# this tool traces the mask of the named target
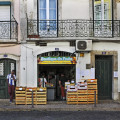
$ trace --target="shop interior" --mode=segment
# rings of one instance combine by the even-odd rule
[[[65,73],[64,74],[68,81],[69,79],[69,81],[74,80],[74,82],[76,77],[75,74],[75,66],[74,64],[70,65],[64,64],[61,65],[57,64],[53,65],[55,64],[38,64],[38,78],[41,78],[41,75],[44,74],[45,74],[45,77],[47,81],[46,88],[47,86],[47,97],[48,101],[61,100],[61,92],[59,84],[59,81],[61,73]]]

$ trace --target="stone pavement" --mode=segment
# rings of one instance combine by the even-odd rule
[[[47,105],[34,105],[32,108],[32,105],[15,105],[15,103],[14,101],[11,105],[9,102],[9,100],[6,100],[0,99],[0,111],[30,111],[34,110],[41,111],[120,111],[120,102],[118,101],[106,100],[108,101],[99,101],[97,105],[96,106],[95,108],[94,105],[95,104],[74,105],[68,105],[67,106],[66,101],[49,101],[48,100]]]

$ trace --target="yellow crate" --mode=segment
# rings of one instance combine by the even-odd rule
[[[91,89],[97,89],[97,85],[88,85],[88,90]]]
[[[95,90],[97,95],[98,94],[98,90],[96,89],[92,90],[94,89],[89,89],[88,91],[88,95],[91,94],[95,94]]]
[[[88,86],[90,84],[97,84],[97,79],[88,79],[87,82]]]
[[[26,89],[26,87],[16,87],[15,90],[20,91],[25,91]]]
[[[87,90],[78,90],[78,92],[77,90],[78,94],[88,94]]]

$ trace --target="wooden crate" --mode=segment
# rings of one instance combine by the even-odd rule
[[[32,104],[32,90],[33,92],[33,104],[34,104],[38,103],[36,101],[36,89],[38,88],[26,88],[26,104]]]
[[[47,89],[45,88],[37,88],[36,92],[36,96],[37,100],[36,99],[37,103],[38,104],[47,104]]]
[[[79,90],[77,91],[78,95],[78,104],[87,104],[87,100],[88,102],[87,97],[87,90]]]
[[[97,95],[98,94],[98,90],[96,89],[89,89],[88,92],[88,94],[94,94],[95,90]]]
[[[88,85],[88,90],[91,89],[95,89],[96,91],[97,87],[97,83],[96,85]]]
[[[97,82],[97,79],[88,79],[87,82],[88,86],[90,84],[95,84],[96,86]]]
[[[89,90],[77,90],[79,96],[80,95],[82,94],[85,95],[89,93],[87,91]]]
[[[68,91],[67,94],[67,104],[77,104],[78,103],[78,99],[77,94],[78,96],[77,91],[75,92]]]
[[[25,92],[26,88],[24,87],[16,87],[15,90],[15,101],[16,105],[21,104],[25,104],[26,102],[26,96],[25,98],[26,94],[26,90]]]

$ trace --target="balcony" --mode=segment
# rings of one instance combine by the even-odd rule
[[[16,42],[18,39],[18,23],[15,21],[0,21],[0,41],[9,42],[14,42],[12,41]]]
[[[120,21],[118,20],[113,20],[115,21],[109,20],[75,20],[57,20],[59,21],[51,20],[39,20],[41,21],[33,20],[27,20],[27,37],[30,38],[50,38],[65,37],[63,38],[72,37],[88,37],[105,38],[120,37]]]

